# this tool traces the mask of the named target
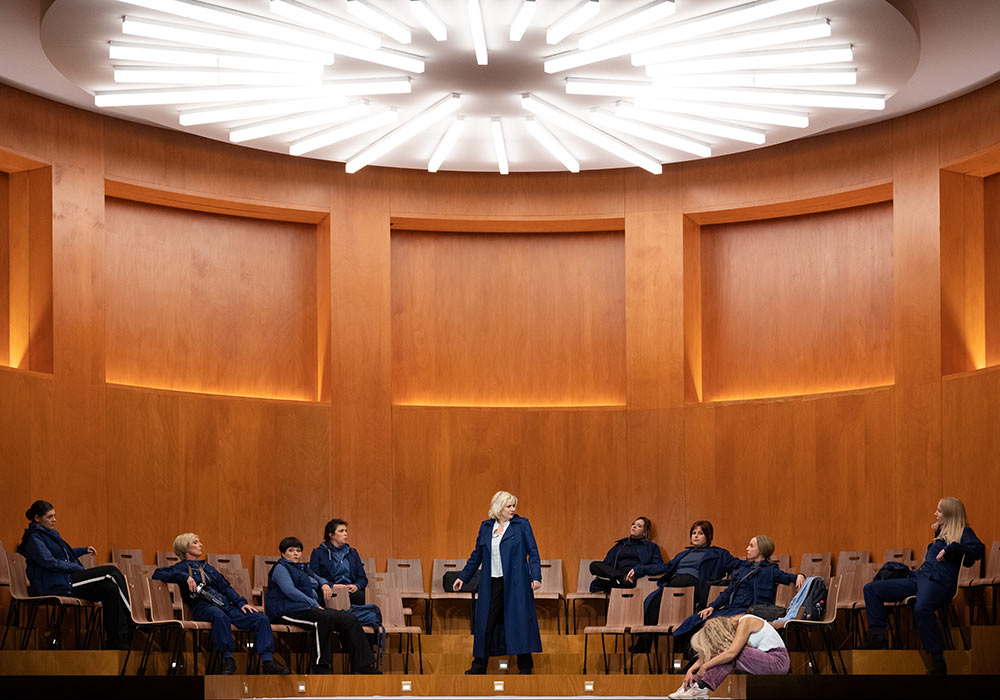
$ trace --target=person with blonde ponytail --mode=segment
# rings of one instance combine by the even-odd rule
[[[934,513],[935,519],[931,526],[934,532],[934,540],[928,545],[922,565],[910,577],[875,581],[865,585],[864,594],[869,630],[869,638],[864,647],[868,649],[888,649],[886,637],[887,622],[885,603],[900,601],[911,596],[916,596],[914,615],[923,648],[930,656],[932,662],[927,674],[946,674],[947,670],[944,659],[942,634],[934,615],[935,611],[947,604],[955,592],[961,565],[969,567],[984,557],[985,547],[969,525],[964,504],[958,498],[946,497],[940,500]]]
[[[790,665],[789,655],[783,641],[777,631],[768,622],[757,616],[747,614],[735,616],[710,619],[692,638],[691,645],[699,658],[688,670],[683,685],[668,697],[674,699],[707,698],[735,668],[756,675],[776,675],[788,673]]]

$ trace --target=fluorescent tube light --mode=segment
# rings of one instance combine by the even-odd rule
[[[377,34],[355,24],[295,0],[270,0],[269,7],[271,12],[280,16],[299,22],[304,25],[371,49],[377,49],[381,47],[381,39]]]
[[[319,85],[322,80],[322,74],[317,73],[305,74],[229,70],[220,70],[211,68],[189,67],[113,66],[113,74],[115,82],[122,83],[202,85]]]
[[[423,73],[425,69],[424,57],[409,53],[388,49],[372,49],[342,41],[331,42],[331,46],[335,53],[360,60],[409,72]]]
[[[451,93],[412,118],[408,120],[349,159],[345,165],[346,172],[353,173],[358,171],[425,130],[435,123],[458,110],[461,105],[461,95],[457,93]]]
[[[324,69],[322,62],[306,62],[267,58],[246,54],[238,54],[200,49],[183,48],[115,42],[109,42],[109,58],[113,60],[131,60],[162,64],[195,67],[233,69],[248,71],[277,72],[306,74],[311,73],[322,73]]]
[[[467,7],[471,34],[475,51],[476,59],[478,65],[487,65],[488,61],[486,38],[482,12],[479,0],[467,0]]]
[[[534,117],[528,116],[525,120],[525,127],[529,134],[533,137],[571,172],[576,173],[580,171],[579,162],[559,140]]]
[[[523,93],[522,98],[522,107],[536,116],[553,124],[624,160],[655,174],[662,174],[662,164],[657,160],[622,141],[553,105],[529,93]]]
[[[230,130],[229,135],[230,141],[237,143],[269,136],[316,127],[324,127],[341,122],[358,118],[368,114],[371,110],[369,101],[360,101],[336,109],[288,116],[251,124]]]
[[[408,76],[399,78],[381,78],[347,79],[322,82],[323,87],[339,94],[349,96],[397,94],[409,94],[412,89],[412,81]]]
[[[610,42],[591,49],[568,52],[550,57],[544,61],[544,72],[553,73],[605,60],[707,35],[716,32],[825,3],[833,0],[756,0],[738,6],[694,17],[683,21],[672,23],[655,30]]]
[[[398,120],[398,111],[394,108],[387,108],[349,123],[340,125],[300,139],[289,144],[289,154],[294,155],[302,155],[393,123]]]
[[[689,102],[650,96],[640,96],[633,101],[636,107],[664,112],[671,112],[723,119],[804,128],[810,126],[808,113],[735,105],[699,102]]]
[[[604,110],[592,109],[590,113],[590,118],[593,123],[625,133],[653,142],[702,157],[711,157],[711,146],[703,142],[649,126],[620,118]]]
[[[509,41],[520,41],[527,29],[534,15],[536,8],[536,0],[522,0],[521,4],[510,26],[509,37]]]
[[[549,27],[546,32],[546,43],[555,45],[559,43],[570,34],[574,32],[598,14],[600,10],[599,0],[583,0],[583,2],[573,8]]]
[[[437,172],[464,130],[464,118],[461,116],[455,116],[435,149],[428,163],[428,171],[432,173]]]
[[[734,33],[632,53],[632,63],[637,66],[702,56],[730,53],[769,46],[773,46],[828,37],[832,35],[832,28],[828,18],[814,20],[769,28]]]
[[[672,75],[747,70],[774,69],[848,62],[853,61],[853,47],[849,45],[827,47],[813,47],[797,49],[773,49],[721,56],[710,57],[645,65],[648,76]]]
[[[409,44],[412,39],[411,32],[409,28],[388,14],[364,0],[347,0],[347,12],[359,21],[380,32],[402,44]]]
[[[615,112],[616,116],[644,122],[672,129],[677,129],[716,136],[760,145],[765,143],[767,133],[763,131],[695,117],[654,111],[635,107],[629,103],[619,101],[616,105]]]
[[[445,24],[429,6],[425,0],[410,0],[409,5],[411,12],[431,35],[438,41],[443,41],[447,40],[447,28]]]
[[[656,0],[656,1],[632,11],[582,35],[578,43],[578,48],[582,50],[591,49],[621,37],[630,35],[649,27],[674,14],[676,7],[675,0]]]
[[[653,80],[654,91],[674,87],[807,87],[855,85],[857,81],[857,69],[843,69],[841,70],[783,70],[665,76],[657,76]]]
[[[874,110],[882,110],[885,106],[885,97],[880,95],[853,93],[761,88],[672,88],[664,97],[693,101],[705,101],[750,104],[796,106],[805,107],[821,107]]]
[[[202,108],[180,111],[179,116],[179,125],[186,126],[271,117],[334,108],[344,105],[346,99],[341,95],[330,95],[323,97],[309,99],[272,101],[231,105],[222,107]]]
[[[509,174],[509,164],[506,151],[501,121],[499,117],[492,117],[490,125],[490,129],[496,158],[498,166],[499,173],[503,175]]]
[[[333,52],[327,47],[320,49],[302,47],[264,38],[252,37],[235,33],[124,16],[120,30],[126,35],[170,41],[182,44],[249,53],[286,59],[332,64],[334,60]]]
[[[646,95],[652,91],[653,81],[638,81],[583,78],[566,78],[565,83],[565,90],[567,94],[604,96],[612,96],[616,97]]]
[[[113,91],[100,91],[95,93],[95,106],[103,107],[184,104],[288,99],[311,98],[337,92],[322,84],[311,86],[259,86],[195,87],[144,89]]]

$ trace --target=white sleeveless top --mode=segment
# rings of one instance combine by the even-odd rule
[[[754,615],[744,615],[747,617],[763,621],[763,627],[750,635],[747,642],[747,646],[766,652],[778,648],[785,648],[783,641],[777,631],[766,621]]]

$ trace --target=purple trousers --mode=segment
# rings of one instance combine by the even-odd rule
[[[733,661],[711,667],[704,673],[703,681],[714,691],[735,668],[750,674],[761,675],[778,675],[788,673],[790,666],[789,656],[786,648],[777,648],[766,652],[747,646]]]

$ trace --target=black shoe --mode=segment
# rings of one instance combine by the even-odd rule
[[[520,674],[518,675],[532,675],[533,671],[533,669],[529,668],[527,669],[519,669],[518,673]]]
[[[889,648],[888,641],[885,637],[870,636],[864,643],[861,648],[865,650],[885,650]]]
[[[485,675],[486,672],[485,669],[480,669],[476,667],[472,667],[465,671],[465,675]]]
[[[312,674],[317,675],[328,675],[332,674],[332,668],[330,664],[315,664],[312,670]]]
[[[231,675],[235,674],[236,670],[236,665],[235,661],[233,657],[225,657],[222,661],[222,675]]]
[[[933,660],[929,669],[927,670],[926,675],[947,675],[947,669],[946,662],[942,659],[940,660]]]
[[[263,673],[269,675],[286,675],[290,674],[290,670],[278,662],[273,660],[263,661],[262,668]]]
[[[359,669],[353,669],[351,674],[362,675],[382,675],[380,670],[376,668],[374,663]]]

